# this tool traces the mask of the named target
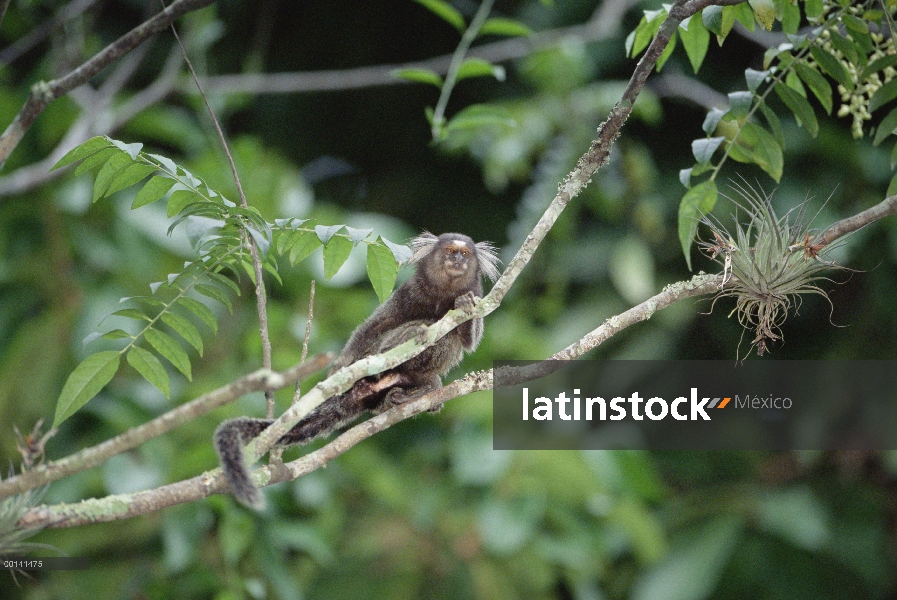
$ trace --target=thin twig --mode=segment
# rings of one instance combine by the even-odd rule
[[[33,85],[29,96],[22,108],[0,137],[0,167],[4,164],[34,121],[52,101],[89,81],[106,67],[166,27],[176,19],[184,14],[212,4],[215,0],[176,0],[173,4],[106,47],[87,61],[63,77],[46,82],[39,82]]]
[[[0,64],[8,65],[45,39],[56,29],[90,9],[99,0],[74,0],[59,9],[52,17],[9,45],[0,52]],[[0,23],[9,4],[9,0],[3,0],[0,10]]]
[[[266,292],[263,279],[263,267],[255,239],[244,230],[243,234],[250,251],[255,275],[255,288],[257,309],[262,349],[262,368],[271,369],[272,363],[272,349],[269,335],[266,305]],[[225,135],[215,114],[209,103],[190,60],[173,23],[171,23],[171,30],[182,53],[185,62],[215,127],[232,172],[233,178],[243,207],[248,209],[248,203],[232,156]],[[268,389],[265,393],[267,418],[273,418],[275,409],[273,393]],[[246,228],[251,226],[247,223]]]
[[[434,139],[440,139],[442,128],[445,122],[445,111],[452,91],[457,81],[457,76],[469,49],[489,15],[495,0],[483,0],[467,29],[465,30],[459,43],[451,58],[445,80],[441,88],[440,95],[434,110],[432,121],[432,128],[431,132]]]
[[[300,362],[304,361],[307,355],[314,311],[315,287],[316,282],[313,278],[311,281],[309,299],[308,312]],[[297,380],[293,399],[291,404],[297,402],[301,394],[301,380]]]
[[[858,214],[843,219],[831,225],[815,240],[814,244],[828,245],[837,239],[861,228],[876,220],[889,216],[897,214],[897,195],[887,198],[878,204]]]

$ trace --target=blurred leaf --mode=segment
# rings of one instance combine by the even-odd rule
[[[529,36],[532,32],[527,26],[515,20],[504,18],[488,18],[479,30],[479,35],[523,36]]]
[[[749,91],[755,93],[770,74],[770,70],[759,71],[749,68],[745,70],[745,77]]]
[[[714,107],[709,110],[702,125],[702,128],[707,135],[710,136],[715,132],[720,121],[727,112]]]
[[[799,547],[813,551],[823,549],[831,534],[828,517],[821,502],[809,487],[797,487],[788,489],[773,491],[765,495],[758,508],[758,520],[761,528],[778,535]]]
[[[681,39],[694,72],[697,73],[706,55],[709,46],[710,34],[698,15],[694,15],[680,25],[678,33]]]
[[[897,127],[897,108],[891,110],[887,116],[882,121],[877,128],[875,136],[873,141],[873,145],[878,145],[887,137],[893,133]]]
[[[800,77],[807,85],[819,101],[826,113],[830,115],[833,107],[832,91],[831,87],[827,80],[819,72],[802,62],[795,62],[794,66],[797,73]]]
[[[758,22],[767,30],[771,30],[776,14],[775,7],[772,0],[749,0],[750,5]]]
[[[326,245],[337,232],[346,225],[334,225],[328,226],[320,225],[316,225],[314,229],[321,243]]]
[[[165,395],[166,398],[170,398],[170,383],[169,378],[161,362],[150,352],[136,345],[131,347],[126,356],[128,363],[149,382]]]
[[[852,79],[840,61],[817,45],[812,45],[810,49],[811,55],[825,72],[836,80],[839,84],[852,91],[855,87]]]
[[[454,130],[469,129],[489,126],[512,127],[516,125],[516,121],[511,116],[507,109],[496,105],[476,104],[467,107],[453,117],[446,126],[446,131],[450,132]]]
[[[456,9],[446,2],[442,0],[414,0],[418,3],[425,7],[462,33],[466,30],[466,24],[462,15]]]
[[[813,137],[817,137],[819,126],[814,112],[808,101],[802,95],[780,82],[775,85],[775,91],[799,121]]]
[[[713,137],[705,139],[700,139],[692,141],[692,150],[695,158],[699,164],[705,164],[709,162],[713,154],[726,138],[721,136],[719,137]]]
[[[391,72],[391,76],[410,81],[429,84],[441,89],[443,83],[443,79],[439,74],[431,70],[425,69],[398,69]]]
[[[897,79],[893,79],[881,86],[872,96],[869,103],[869,112],[873,112],[897,97]]]
[[[57,427],[99,393],[111,380],[117,371],[120,363],[120,351],[103,351],[89,356],[76,367],[69,376],[58,399],[53,427]]]
[[[679,238],[688,268],[692,270],[690,251],[691,245],[695,237],[700,219],[706,214],[712,210],[715,205],[718,195],[718,191],[714,181],[708,180],[688,190],[680,202],[678,218],[678,228]]]
[[[772,134],[755,123],[749,122],[744,125],[736,142],[729,147],[730,156],[737,161],[757,164],[773,178],[778,182],[781,178],[784,164],[782,149]]]
[[[749,91],[736,91],[728,94],[728,98],[730,105],[731,114],[737,119],[744,119],[750,110],[753,99],[753,93]]]
[[[637,577],[632,589],[631,600],[703,600],[711,596],[716,589],[726,565],[731,558],[742,529],[742,523],[734,517],[719,517],[683,535],[675,543],[665,559]]]
[[[483,59],[477,58],[466,58],[463,62],[457,72],[456,76],[458,81],[469,78],[488,76],[492,76],[499,81],[504,81],[505,77],[505,71],[503,67],[495,65]]]

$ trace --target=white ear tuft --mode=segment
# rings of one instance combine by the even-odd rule
[[[438,240],[437,236],[425,230],[422,234],[414,238],[409,242],[413,253],[407,264],[411,265],[419,262],[432,251]]]
[[[498,249],[490,242],[480,242],[475,244],[476,248],[479,265],[481,272],[489,279],[493,282],[497,280],[500,274],[499,268],[500,260],[497,254]]]

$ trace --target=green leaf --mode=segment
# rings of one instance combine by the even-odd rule
[[[150,383],[163,393],[166,398],[170,398],[170,380],[165,369],[159,360],[150,352],[138,346],[132,346],[128,352],[126,357],[128,363]]]
[[[681,245],[689,270],[691,270],[690,248],[697,232],[698,224],[701,218],[713,209],[717,200],[718,191],[714,180],[708,180],[688,190],[680,202],[678,218],[678,231]]]
[[[823,14],[823,0],[805,0],[804,8],[807,19],[812,22],[819,20]]]
[[[131,207],[132,210],[152,203],[162,198],[171,188],[174,185],[175,181],[166,176],[154,176],[142,188],[135,197]]]
[[[886,68],[897,64],[897,54],[888,54],[871,62],[862,72],[857,80],[861,81],[865,81],[869,76]]]
[[[782,148],[773,135],[755,123],[749,122],[744,124],[738,139],[734,145],[729,149],[732,158],[741,162],[751,162],[758,165],[778,183],[781,178],[784,164]],[[743,151],[747,154],[739,154],[739,150]]]
[[[708,136],[712,135],[715,131],[720,121],[727,112],[717,108],[711,108],[708,112],[702,125],[702,128]]]
[[[110,183],[104,195],[108,196],[118,191],[126,188],[137,183],[145,178],[149,175],[157,171],[157,167],[139,163],[132,163],[116,175]]]
[[[775,91],[792,112],[798,120],[808,131],[815,138],[818,131],[818,123],[813,110],[808,101],[800,94],[781,82],[775,85]]]
[[[864,54],[861,60],[860,54],[852,41],[839,34],[835,31],[831,31],[829,40],[836,50],[840,51],[848,62],[859,68],[865,67],[866,58]],[[864,64],[859,64],[861,62]]]
[[[336,233],[346,225],[338,224],[340,225],[333,225],[329,226],[319,225],[315,226],[315,232],[322,244],[327,244]]]
[[[697,73],[706,55],[709,46],[710,34],[700,17],[694,15],[681,24],[678,32],[694,72]]]
[[[150,317],[140,311],[136,309],[130,308],[124,308],[126,309],[121,309],[112,313],[112,315],[125,317],[141,321],[151,321]]]
[[[183,338],[196,350],[201,358],[203,354],[203,344],[201,336],[196,327],[186,318],[178,314],[168,311],[161,314],[161,320],[179,334]]]
[[[120,151],[113,147],[109,147],[101,150],[91,155],[78,165],[73,172],[73,176],[79,176],[84,173],[89,172],[93,172],[99,169],[103,164],[114,156],[121,155]]]
[[[832,91],[831,86],[824,76],[814,69],[801,62],[795,62],[794,66],[797,73],[810,89],[819,101],[826,113],[830,115],[833,107]]]
[[[111,148],[111,142],[104,136],[96,136],[75,147],[63,156],[50,170],[51,171],[68,165],[72,163],[86,158],[105,148]]]
[[[790,1],[781,3],[782,11],[780,19],[782,24],[782,31],[787,34],[795,34],[798,32],[800,23],[800,9],[796,4],[792,4]],[[799,43],[794,46],[798,47]],[[768,29],[771,27],[765,27]]]
[[[217,334],[217,321],[213,312],[203,303],[193,298],[187,297],[182,297],[178,300],[178,304],[189,311],[196,316],[212,330],[213,334]]]
[[[687,188],[687,189],[691,187],[690,182],[693,170],[693,168],[686,168],[679,171],[679,179],[683,186]]]
[[[481,104],[475,104],[465,108],[454,116],[447,124],[445,128],[447,132],[458,130],[465,130],[487,126],[514,127],[517,123],[505,108],[493,105]]]
[[[724,6],[721,12],[721,25],[720,27],[721,33],[717,35],[717,40],[719,45],[722,45],[734,25],[736,19],[739,15],[739,6]]]
[[[483,59],[477,58],[469,58],[464,60],[457,72],[456,77],[458,81],[469,78],[488,76],[494,76],[497,81],[504,81],[505,77],[505,71],[503,67],[497,66]]]
[[[897,108],[891,110],[887,116],[882,121],[877,128],[873,141],[873,145],[877,146],[897,129]]]
[[[748,91],[736,91],[728,94],[728,98],[732,115],[737,119],[744,119],[750,110],[754,96],[752,92]]]
[[[897,79],[892,79],[877,90],[872,96],[869,103],[869,113],[873,112],[885,104],[897,97]]]
[[[324,262],[325,278],[330,279],[339,270],[351,253],[353,246],[352,242],[347,238],[340,236],[333,236],[325,246],[323,252]]]
[[[135,163],[127,153],[120,153],[111,157],[103,166],[97,174],[94,186],[93,201],[94,202],[107,195],[107,190],[113,179],[128,166]]]
[[[232,280],[220,272],[211,272],[207,274],[209,278],[227,288],[231,290],[236,296],[240,296],[241,292],[239,286]]]
[[[771,30],[775,17],[775,7],[772,0],[749,0],[750,5],[758,22],[767,30]]]
[[[854,85],[853,81],[844,67],[838,59],[817,45],[813,45],[810,49],[811,54],[814,59],[825,72],[848,90],[854,90]]]
[[[416,69],[399,69],[393,70],[390,74],[394,77],[414,82],[424,83],[433,85],[438,88],[441,88],[443,84],[443,78],[437,73],[428,69]]]
[[[766,79],[770,75],[770,70],[759,71],[749,68],[745,70],[745,76],[748,88],[752,92],[756,92],[759,87]]]
[[[137,143],[127,144],[123,142],[118,140],[110,139],[111,143],[127,154],[128,154],[132,161],[136,160],[139,153],[143,146],[143,143]]]
[[[463,17],[459,11],[443,0],[414,0],[418,3],[425,7],[451,25],[456,28],[459,32],[463,33],[467,27]]]
[[[869,33],[869,28],[867,23],[863,20],[853,15],[847,13],[841,14],[841,19],[847,29],[854,32],[865,34]]]
[[[636,29],[627,36],[626,45],[627,55],[634,57],[641,53],[650,43],[653,38],[657,33],[666,13],[664,10],[658,11],[644,11],[644,15]]]
[[[147,341],[159,354],[165,358],[192,382],[191,365],[187,354],[175,340],[169,335],[154,329],[150,329],[145,332],[145,337]]]
[[[709,162],[713,154],[723,141],[725,138],[721,136],[720,137],[716,137],[694,140],[692,143],[692,150],[695,158],[699,164],[705,164]]]
[[[216,286],[198,283],[193,286],[197,293],[215,300],[227,307],[229,312],[233,313],[233,309],[231,301],[228,295],[222,290]]]
[[[202,198],[192,190],[186,189],[180,189],[173,192],[169,198],[167,205],[167,216],[170,218],[177,215],[189,205],[194,202],[202,201]]]
[[[398,271],[398,264],[391,250],[378,237],[378,242],[367,247],[367,269],[368,275],[381,303],[387,299],[394,286]]]
[[[523,36],[529,36],[532,32],[530,28],[516,20],[504,18],[489,18],[484,23],[479,31],[479,35]]]
[[[120,362],[120,351],[103,351],[90,356],[80,363],[69,376],[58,399],[53,427],[56,428],[94,397],[109,383],[118,369]]]
[[[780,120],[774,111],[768,107],[767,103],[764,102],[759,105],[760,109],[768,123],[774,137],[781,147],[785,146],[784,132],[783,132]]]
[[[717,5],[711,5],[703,9],[701,13],[703,23],[706,28],[707,29],[718,36],[722,35],[722,7]]]
[[[128,339],[132,339],[135,337],[121,329],[114,329],[101,335],[102,338],[112,340],[130,338]]]
[[[313,231],[301,232],[301,233],[293,243],[289,246],[289,261],[291,265],[295,265],[304,260],[315,250],[322,245],[318,236]]]

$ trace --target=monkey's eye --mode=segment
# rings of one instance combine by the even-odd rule
[[[451,246],[446,246],[445,248],[446,254],[452,255],[455,251],[455,248]]]
[[[470,250],[466,248],[465,248],[461,250],[461,254],[465,257],[468,257],[470,254]]]

